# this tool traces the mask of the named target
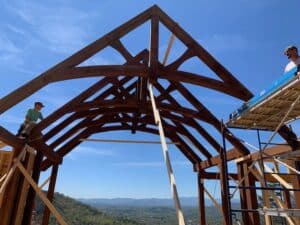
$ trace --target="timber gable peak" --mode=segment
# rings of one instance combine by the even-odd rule
[[[216,90],[240,99],[245,100],[251,99],[252,93],[243,85],[223,66],[172,19],[156,5],[154,5],[138,15],[77,52],[68,58],[51,68],[17,90],[19,92],[14,92],[2,99],[0,107],[0,113],[2,113],[43,87],[50,83],[66,80],[87,77],[110,76],[119,76],[121,75],[160,78],[175,82],[180,82],[189,83]],[[145,59],[138,61],[134,60],[135,56],[130,53],[121,41],[122,37],[149,21],[151,22],[151,40],[150,49],[145,45],[145,49],[141,49],[140,54],[148,53],[149,64],[145,63]],[[165,66],[158,60],[159,44],[159,25],[164,25],[187,49],[181,56],[172,62]],[[122,65],[105,65],[79,66],[94,55],[102,51],[105,47],[111,47],[118,51],[121,55],[125,59],[126,63]],[[211,69],[220,79],[213,79],[203,75],[182,71],[178,69],[183,63],[192,57],[196,57]]]

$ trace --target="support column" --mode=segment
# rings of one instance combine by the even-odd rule
[[[220,175],[221,189],[222,205],[222,209],[224,217],[223,225],[232,225],[231,206],[230,201],[228,179],[227,157],[226,152],[226,144],[225,135],[224,131],[225,131],[224,126],[222,121],[221,123],[221,127],[223,143],[223,148],[220,149],[220,152],[221,160],[219,168],[220,168]]]
[[[253,189],[246,189],[246,199],[247,209],[258,209],[258,203],[256,191],[255,187],[255,183],[256,179],[254,177],[251,173],[248,173],[248,168],[251,165],[248,163],[243,163],[243,167],[245,175],[247,172],[248,174],[246,177],[245,182],[245,186],[249,187],[253,187]],[[256,212],[248,212],[249,216],[249,225],[255,225],[260,224],[259,214]]]
[[[247,209],[247,205],[246,190],[244,189],[239,189],[240,197],[241,210],[242,209]],[[238,180],[242,180],[243,179],[245,175],[242,163],[238,163],[237,166],[238,176]],[[242,220],[244,225],[248,225],[249,223],[249,214],[247,212],[243,211],[241,214],[242,216]],[[245,186],[245,182],[244,181],[239,185],[241,186]]]
[[[30,225],[31,223],[32,212],[34,208],[34,203],[36,194],[33,188],[31,186],[28,193],[28,194],[24,212],[24,216],[23,218],[22,225]],[[43,157],[42,153],[39,150],[37,153],[36,159],[34,164],[32,177],[35,182],[38,183],[40,175],[40,169]]]
[[[56,182],[58,170],[58,165],[53,165],[51,175],[49,186],[48,190],[47,197],[48,198],[50,202],[52,202],[54,195],[54,193]],[[50,216],[50,210],[45,206],[44,208],[42,221],[42,225],[48,225]]]
[[[0,210],[0,225],[8,225],[12,222],[15,204],[15,203],[17,196],[18,187],[20,186],[21,178],[20,173],[17,169],[13,174],[13,176],[9,182],[4,193],[2,207]]]
[[[295,207],[296,209],[300,209],[300,191],[295,191],[294,194],[295,203]],[[296,178],[294,180],[293,178],[291,183],[294,189],[300,189],[300,176],[298,175],[294,177]],[[291,166],[295,168],[296,170],[300,171],[300,161],[295,161],[291,163]],[[295,218],[295,222],[298,224],[300,224],[300,218]]]
[[[201,177],[201,172],[198,172],[198,194],[199,200],[198,198],[199,210],[199,224],[202,225],[206,225],[205,207],[205,200],[204,187],[204,183],[202,178]]]

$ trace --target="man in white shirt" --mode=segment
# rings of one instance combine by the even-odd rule
[[[292,46],[288,46],[285,50],[284,53],[288,58],[291,61],[286,65],[285,70],[285,72],[287,72],[294,68],[295,66],[300,65],[300,56],[298,54],[298,50],[296,46],[290,45]]]

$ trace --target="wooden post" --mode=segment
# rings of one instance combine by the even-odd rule
[[[14,218],[13,214],[14,204],[16,200],[18,188],[20,184],[20,172],[15,170],[16,166],[14,163],[8,172],[6,177],[1,186],[0,191],[0,209],[1,207],[0,214],[0,225],[9,225]],[[20,149],[14,149],[13,154],[16,158],[15,161],[23,160],[23,158],[25,153],[24,148]],[[16,152],[20,153],[17,156]]]
[[[39,188],[38,186],[31,177],[30,174],[28,174],[26,170],[21,163],[18,163],[17,165],[19,169],[24,176],[26,180],[27,180],[34,190],[38,195],[40,198],[44,203],[50,210],[54,215],[56,219],[59,223],[61,225],[67,225],[67,224],[63,219],[62,217],[54,207],[44,194]]]
[[[222,208],[224,217],[223,224],[226,225],[232,225],[231,207],[230,202],[230,196],[228,185],[228,170],[227,166],[226,149],[225,131],[224,126],[222,121],[220,124],[221,125],[221,129],[223,142],[223,148],[221,148],[220,153],[221,158],[220,171],[221,194],[222,200]]]
[[[203,179],[201,177],[201,172],[198,172],[198,187],[199,203],[198,201],[199,207],[199,224],[202,225],[206,225],[205,207],[205,201],[204,186]]]
[[[245,186],[245,176],[248,176],[248,174],[245,174],[244,167],[243,168],[243,163],[237,163],[238,176],[238,180],[243,180],[240,185],[243,186]],[[246,190],[244,189],[239,189],[240,195],[240,199],[241,209],[247,209],[247,205]],[[242,220],[244,225],[250,224],[249,223],[249,214],[247,212],[244,211],[240,214],[242,214]]]
[[[164,157],[168,173],[171,189],[172,194],[174,201],[177,216],[179,225],[185,225],[184,217],[182,211],[180,201],[177,190],[175,179],[173,172],[172,166],[170,160],[169,154],[163,127],[162,126],[162,122],[160,116],[160,114],[156,106],[155,100],[151,83],[149,83],[148,87],[152,106],[155,122],[157,124],[159,131],[161,142]]]
[[[25,203],[26,205],[26,200],[28,193],[29,188],[30,186],[28,182],[22,176],[23,183],[22,181],[22,185],[19,191],[19,197],[15,204],[17,208],[15,208],[15,210],[16,212],[14,225],[19,225],[21,224],[24,213]],[[27,172],[31,174],[32,172],[33,167],[35,158],[35,154],[30,152],[27,152],[27,157],[25,157],[29,160],[26,160],[26,164],[27,164],[26,168]]]
[[[257,209],[258,207],[258,202],[257,198],[256,191],[255,189],[248,189],[247,188],[246,193],[247,209]],[[254,212],[248,212],[249,216],[249,225],[255,225],[260,224],[259,214]],[[246,179],[245,180],[245,186],[250,186],[255,187],[255,179],[252,174],[249,173]],[[243,163],[244,172],[248,172],[248,167],[251,166],[249,163]]]
[[[48,190],[47,197],[48,198],[50,202],[52,202],[54,195],[55,186],[57,177],[58,169],[58,165],[54,165],[52,168],[51,176]],[[48,225],[50,216],[50,211],[48,207],[45,207],[44,209],[42,221],[42,225]]]
[[[36,194],[35,193],[34,189],[31,187],[30,188],[28,194],[24,211],[24,215],[22,223],[22,225],[30,225],[31,223],[32,212],[34,208],[34,203]],[[37,154],[36,159],[34,164],[32,178],[37,184],[40,176],[40,169],[43,157],[42,153],[38,151]]]
[[[296,176],[295,175],[295,179],[292,179],[292,187],[295,189],[300,189],[300,175]],[[300,209],[300,191],[296,191],[294,192],[295,202],[295,208]],[[290,165],[296,169],[296,170],[300,171],[300,163],[299,161],[295,161],[291,163],[293,165]],[[295,218],[295,222],[298,224],[300,224],[300,218]]]
[[[262,208],[271,208],[270,201],[269,191],[267,190],[262,190],[262,200],[263,200],[262,204]],[[263,173],[261,167],[261,164],[259,164],[260,167],[258,169],[261,175],[260,174],[259,180],[261,184],[262,187],[267,187],[266,184],[265,176],[263,176]],[[265,225],[272,225],[272,220],[270,215],[265,214],[264,216],[265,220]],[[248,168],[252,173],[253,174],[257,176],[256,168],[254,167],[248,167]]]

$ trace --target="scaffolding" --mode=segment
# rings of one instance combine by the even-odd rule
[[[291,225],[295,225],[300,224],[300,212],[299,163],[296,159],[300,157],[299,146],[294,146],[289,153],[267,155],[264,151],[270,145],[277,145],[271,142],[281,128],[300,116],[300,106],[299,102],[300,96],[299,67],[295,67],[293,72],[294,74],[291,80],[259,101],[255,104],[232,118],[227,124],[230,128],[252,129],[256,129],[259,147],[255,149],[260,153],[256,160],[252,160],[244,177],[237,185],[230,185],[229,189],[235,189],[231,194],[231,199],[237,191],[251,190],[257,192],[261,192],[262,196],[261,208],[251,208],[231,209],[232,213],[238,212],[242,213],[249,212],[264,216],[266,225],[271,225],[273,216],[285,218],[286,222]],[[261,186],[255,186],[245,185],[244,178],[251,175],[255,177],[259,182]],[[272,132],[267,142],[261,142],[260,130],[268,130]],[[235,162],[240,163],[250,159],[246,157],[242,157]],[[283,166],[287,172],[282,174]],[[267,164],[273,164],[272,168]]]

